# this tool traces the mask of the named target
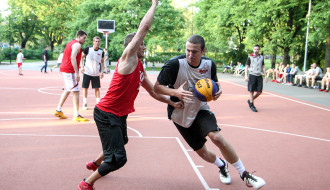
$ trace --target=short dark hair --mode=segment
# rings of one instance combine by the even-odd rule
[[[81,30],[80,30],[76,33],[76,37],[86,35],[87,37],[87,33],[85,31]]]
[[[189,42],[195,44],[200,44],[201,46],[201,50],[203,51],[205,47],[205,42],[203,37],[199,35],[194,35],[190,36],[187,40]]]
[[[254,47],[258,47],[260,50],[260,46],[257,44],[255,45],[254,46]]]
[[[125,38],[124,43],[124,47],[125,49],[132,40],[136,34],[136,32],[135,32],[128,34]]]

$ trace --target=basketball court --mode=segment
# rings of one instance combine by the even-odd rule
[[[53,115],[62,92],[62,79],[59,71],[43,74],[36,70],[23,70],[23,76],[18,76],[17,70],[5,69],[0,68],[0,160],[1,166],[0,179],[0,189],[13,190],[52,189],[75,189],[79,182],[91,174],[85,167],[85,163],[94,159],[101,152],[101,145],[96,126],[93,120],[93,109],[95,102],[94,90],[89,89],[88,100],[88,110],[80,110],[81,115],[91,120],[85,123],[72,123],[73,111],[72,98],[71,94],[63,107],[63,111],[69,118],[65,120],[59,119]],[[223,94],[218,101],[208,103],[215,114],[222,134],[234,147],[247,170],[264,179],[267,185],[261,189],[272,190],[287,189],[294,190],[327,189],[330,185],[330,164],[328,156],[330,156],[330,124],[329,119],[330,107],[301,100],[265,91],[255,104],[259,112],[255,113],[250,110],[247,103],[248,94],[245,86],[223,79],[219,76],[222,86]],[[167,190],[217,189],[226,190],[248,189],[242,181],[233,167],[229,165],[229,171],[232,178],[232,184],[226,186],[220,182],[218,170],[215,165],[207,163],[197,156],[185,142],[173,124],[167,118],[166,105],[151,98],[142,87],[135,103],[136,111],[128,116],[128,127],[129,141],[126,146],[128,157],[128,162],[123,168],[108,175],[98,181],[95,185],[96,190],[108,189]],[[112,74],[107,74],[101,81],[101,97],[105,94],[111,80]],[[209,140],[206,145],[220,156],[220,152]],[[149,73],[149,78],[152,82],[156,81],[157,73]],[[82,105],[82,97],[80,92],[80,105]]]

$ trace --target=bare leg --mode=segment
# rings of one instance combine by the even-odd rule
[[[211,140],[220,150],[224,158],[231,164],[236,163],[239,159],[239,158],[236,152],[230,143],[229,143],[221,136],[219,132],[211,132],[207,134]],[[213,161],[214,162],[215,160],[215,156]],[[211,156],[213,154],[212,152]],[[212,158],[212,156],[209,157]],[[207,151],[206,147],[205,148]]]
[[[96,98],[100,98],[100,92],[99,88],[95,88],[95,96]]]
[[[70,91],[68,91],[64,90],[62,94],[59,102],[58,105],[62,107],[64,104],[66,100],[70,93]]]
[[[83,88],[83,98],[87,98],[88,93],[88,89],[87,88]]]
[[[75,114],[79,113],[79,91],[73,91],[73,99],[74,113],[77,113]],[[76,118],[76,115],[75,116]]]
[[[96,181],[102,177],[99,173],[97,169],[92,175],[85,179],[85,182],[89,184],[94,184],[95,182]]]
[[[101,152],[96,159],[95,162],[98,166],[101,165],[102,162],[104,158],[104,156],[103,152]]]
[[[253,97],[253,103],[254,101],[254,100],[260,96],[262,92],[256,92],[256,93]]]

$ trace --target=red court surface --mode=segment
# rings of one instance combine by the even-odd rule
[[[92,119],[95,100],[93,91],[89,88],[89,110],[80,110],[81,115],[92,120],[85,123],[73,123],[71,119],[73,114],[72,100],[70,96],[64,105],[63,111],[70,118],[62,121],[52,115],[55,110],[62,91],[62,79],[59,71],[45,74],[35,71],[24,71],[24,76],[18,76],[15,70],[0,70],[0,179],[0,189],[9,190],[56,190],[61,189],[65,190],[76,189],[77,184],[91,173],[85,166],[85,162],[95,159],[101,150],[101,146],[96,126]],[[330,164],[329,160],[330,152],[330,107],[305,102],[276,94],[264,92],[255,104],[259,112],[251,112],[247,104],[248,93],[245,87],[221,79],[223,94],[219,100],[209,104],[216,116],[223,136],[233,145],[247,170],[265,179],[267,184],[261,189],[272,190],[309,190],[314,189],[321,190],[330,188]],[[144,190],[214,189],[231,190],[248,189],[242,181],[233,167],[229,165],[229,171],[232,178],[232,184],[226,186],[220,182],[218,171],[215,165],[207,163],[200,158],[190,149],[172,123],[167,118],[166,105],[152,99],[142,87],[135,104],[136,111],[128,116],[129,142],[127,146],[128,162],[123,168],[110,174],[98,181],[95,185],[96,190],[116,189],[121,190],[131,189]],[[102,82],[101,96],[105,94],[112,75],[106,75]],[[206,145],[217,154],[221,156],[220,152],[209,140]],[[149,77],[154,83],[157,75],[149,73]]]

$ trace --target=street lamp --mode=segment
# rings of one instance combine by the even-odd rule
[[[10,26],[11,20],[9,17],[9,28],[10,36],[9,41],[10,55],[10,65],[11,63],[11,57],[12,53],[11,48],[11,27]],[[15,23],[16,19],[16,16],[14,16],[13,20]]]

